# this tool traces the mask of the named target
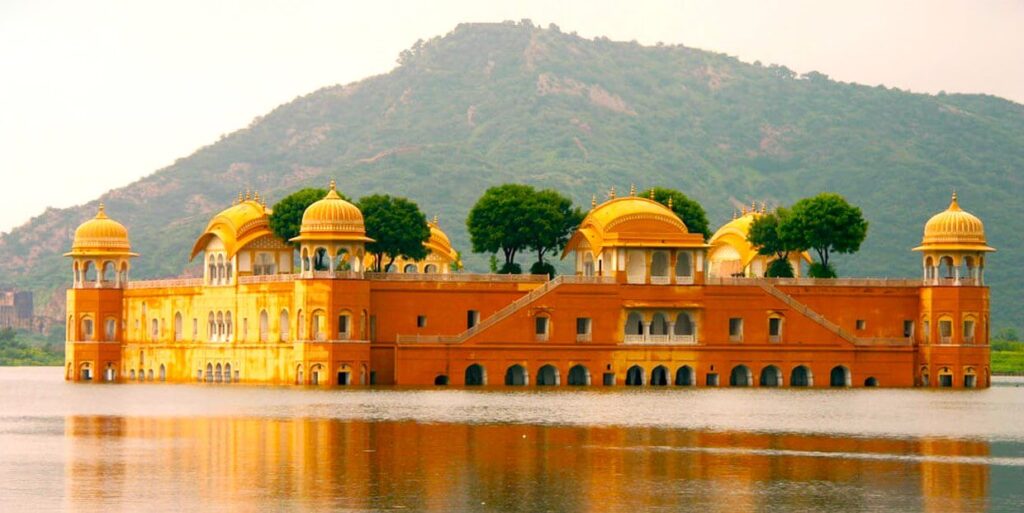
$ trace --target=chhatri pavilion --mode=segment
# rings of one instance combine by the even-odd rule
[[[765,210],[752,208],[720,228],[707,244],[666,205],[633,194],[594,204],[562,254],[575,263],[575,273],[556,277],[462,273],[460,257],[435,219],[429,223],[428,257],[421,261],[396,260],[386,272],[371,273],[363,214],[331,186],[330,192],[305,210],[299,236],[283,241],[269,227],[270,210],[257,198],[246,195],[212,218],[191,249],[191,258],[202,262],[202,277],[138,281],[129,279],[133,257],[127,228],[107,216],[104,208],[77,228],[70,253],[73,282],[67,293],[66,380],[99,382],[260,383],[327,387],[370,385],[530,386],[941,387],[989,387],[989,291],[983,282],[987,245],[982,221],[960,208],[957,198],[927,222],[920,245],[923,277],[914,279],[775,279],[762,277],[769,261],[747,242],[749,226]],[[792,256],[795,270],[810,258],[802,254]]]

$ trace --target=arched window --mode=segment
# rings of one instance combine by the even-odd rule
[[[287,309],[283,309],[280,314],[279,327],[279,341],[286,342],[290,340],[290,321]]]
[[[790,386],[795,387],[806,387],[814,385],[810,369],[805,366],[801,365],[794,368],[791,373]]]
[[[972,367],[966,367],[964,371],[964,388],[973,388],[977,387],[977,375],[975,369]]]
[[[782,386],[782,374],[779,368],[773,365],[770,365],[763,368],[761,372],[759,385],[765,387],[775,387]]]
[[[479,386],[486,385],[486,370],[484,366],[475,363],[467,367],[465,371],[465,385],[470,386]]]
[[[434,384],[435,385],[440,386],[444,386],[448,385],[448,380],[449,382],[448,376],[443,374],[435,377]]]
[[[938,382],[940,387],[954,387],[954,377],[952,371],[947,367],[941,367],[938,372]]]
[[[224,382],[227,383],[231,383],[232,381],[232,368],[230,364],[231,363],[225,363],[224,370]]]
[[[150,337],[151,341],[155,341],[159,340],[160,332],[158,319],[152,319],[151,324]]]
[[[97,272],[94,263],[91,261],[86,261],[83,265],[83,282],[90,283],[95,282]]]
[[[924,263],[924,279],[930,282],[935,279],[935,267],[934,260],[932,256],[926,256]]]
[[[311,266],[310,261],[309,253],[307,248],[303,248],[301,251],[301,266],[302,271],[309,271]]]
[[[223,371],[222,367],[220,363],[218,363],[215,368],[215,382],[219,383],[223,382]]]
[[[413,274],[417,272],[417,268],[415,264],[409,263],[411,264],[406,264],[403,269],[403,272],[409,274]]]
[[[166,381],[167,376],[166,373],[166,369],[165,367],[162,363],[159,367],[159,380],[162,382]]]
[[[424,273],[427,274],[434,274],[438,272],[438,269],[436,264],[427,264],[424,268]]]
[[[675,269],[675,275],[679,278],[688,278],[692,277],[693,272],[690,252],[685,251],[681,251],[676,254],[677,259]],[[676,280],[680,282],[685,280]]]
[[[102,283],[106,284],[113,283],[115,279],[115,274],[116,274],[114,262],[110,261],[103,262],[101,278]]]
[[[522,365],[516,364],[509,367],[506,372],[505,379],[505,386],[523,386],[528,384],[528,375],[525,369]]]
[[[628,368],[626,378],[626,386],[640,386],[644,384],[644,369],[638,365],[634,365]]]
[[[669,255],[667,251],[653,251],[651,257],[651,283],[662,284],[668,283],[669,269]]]
[[[590,371],[583,365],[577,364],[570,368],[568,376],[568,385],[573,386],[589,386],[591,383]]]
[[[625,326],[625,333],[627,340],[632,337],[642,337],[644,333],[644,329],[642,316],[639,312],[633,311],[628,314]]]
[[[326,317],[324,312],[321,310],[317,310],[313,312],[311,319],[312,323],[312,336],[313,340],[321,341],[326,340],[326,330],[325,321]]]
[[[336,253],[335,258],[335,271],[348,271],[352,270],[352,264],[349,251],[345,248],[339,248]]]
[[[669,383],[669,371],[665,366],[659,365],[652,370],[651,374],[650,385],[655,386],[667,386]]]
[[[119,273],[119,283],[123,284],[127,283],[128,279],[128,265],[125,261],[121,265]]]
[[[955,279],[955,266],[952,257],[948,256],[944,256],[940,258],[939,264],[940,270],[940,275],[943,279],[947,280],[951,280]]]
[[[833,367],[830,373],[830,386],[835,387],[847,387],[851,386],[851,378],[849,369],[846,367],[841,365]]]
[[[313,265],[314,271],[326,271],[331,269],[329,256],[325,247],[319,247],[314,250]]]
[[[549,364],[543,366],[538,370],[537,379],[537,386],[555,386],[560,384],[560,378],[558,370],[555,366]]]
[[[752,385],[752,374],[749,368],[744,365],[737,365],[732,370],[730,376],[730,386],[737,387],[746,387]]]
[[[82,324],[81,328],[83,340],[87,341],[91,341],[95,340],[94,326],[94,322],[92,318],[88,317],[84,317],[82,320]]]
[[[675,378],[675,385],[680,386],[693,386],[695,383],[694,373],[691,367],[684,365],[677,370]]]
[[[117,323],[116,319],[112,317],[108,317],[105,321],[104,340],[109,341],[117,341]]]
[[[594,261],[593,256],[588,249],[582,256],[583,266],[582,272],[584,276],[592,276],[595,274]]]
[[[174,318],[174,341],[177,342],[182,340],[183,332],[183,325],[182,316],[180,312],[176,312]]]
[[[675,319],[675,324],[673,328],[673,334],[677,337],[688,337],[692,338],[695,334],[694,324],[689,313],[685,312],[680,312]]]
[[[259,342],[267,342],[269,333],[269,318],[266,310],[261,310],[259,317]]]
[[[338,315],[338,325],[337,340],[347,340],[351,339],[352,333],[352,329],[351,314],[346,311]]]
[[[626,254],[626,260],[627,282],[631,284],[641,284],[645,282],[646,274],[645,252],[641,250],[629,250]]]
[[[865,379],[864,386],[867,387],[876,387],[878,386],[878,382],[877,378],[873,377],[869,377]]]
[[[214,380],[214,372],[212,363],[208,363],[206,367],[206,372],[205,379],[207,383],[212,383]]]
[[[219,341],[224,341],[226,338],[226,325],[224,319],[223,312],[217,312],[216,317],[216,324],[217,334],[216,339]]]
[[[217,330],[215,314],[211,311],[208,316],[208,337],[207,337],[209,341],[215,341],[217,334]]]
[[[650,334],[656,336],[663,336],[669,333],[668,323],[665,314],[657,311],[652,318],[650,329]]]
[[[233,330],[234,328],[232,319],[232,315],[230,311],[225,312],[225,333],[224,340],[229,341],[233,340],[234,331]]]

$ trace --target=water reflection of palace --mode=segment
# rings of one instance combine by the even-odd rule
[[[429,256],[423,262],[402,262],[390,273],[364,273],[366,235],[361,211],[338,195],[333,186],[328,195],[305,210],[297,250],[269,230],[269,209],[256,198],[245,197],[215,216],[193,246],[192,257],[203,260],[203,278],[147,281],[129,281],[131,253],[127,229],[100,212],[77,229],[72,249],[73,288],[68,291],[67,380],[292,383],[324,386],[370,384],[429,385],[576,385],[989,387],[989,292],[982,279],[988,247],[982,221],[960,208],[957,199],[926,223],[921,246],[923,277],[911,280],[762,278],[768,260],[745,240],[752,220],[763,213],[754,209],[721,227],[707,244],[666,205],[632,194],[595,204],[568,243],[564,257],[573,259],[577,273],[548,280],[546,276],[488,275],[454,272],[459,256],[436,221],[430,223]],[[798,270],[803,258],[792,256]]]
[[[757,511],[766,509],[852,511],[878,510],[969,511],[984,509],[989,491],[989,470],[986,464],[957,461],[956,457],[987,457],[988,443],[969,441],[902,440],[633,428],[349,422],[318,419],[68,417],[66,425],[69,457],[67,483],[70,509],[91,509],[100,500],[120,499],[135,504],[172,504],[182,511],[203,503],[205,509],[239,511],[258,509],[371,509],[543,511],[574,511],[677,510],[681,505],[707,511]]]

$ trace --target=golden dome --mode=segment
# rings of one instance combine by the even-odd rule
[[[733,250],[744,267],[748,265],[759,256],[758,250],[748,240],[750,228],[754,220],[764,214],[752,209],[733,219],[718,229],[708,241],[711,248],[707,258],[712,261],[719,259],[731,259],[732,252],[727,250],[720,253],[716,250],[727,246]],[[801,252],[801,258],[808,263],[813,262],[808,252]]]
[[[329,192],[324,198],[313,203],[304,212],[300,229],[300,235],[290,241],[301,241],[328,240],[337,241],[341,240],[371,242],[370,238],[366,237],[364,221],[361,211],[353,204],[345,200],[337,193],[335,181],[331,180]]]
[[[923,238],[920,246],[914,248],[915,251],[932,250],[996,251],[987,245],[983,224],[980,219],[972,214],[961,209],[957,195],[954,191],[949,208],[931,217],[925,225]]]
[[[109,255],[137,256],[131,249],[128,237],[128,230],[121,224],[106,215],[104,203],[100,203],[96,216],[80,225],[75,232],[71,252],[64,254],[68,256]]]
[[[455,262],[459,261],[459,257],[452,245],[448,236],[440,229],[437,217],[427,223],[430,230],[430,236],[425,245],[430,252],[441,257]]]
[[[219,238],[222,242],[228,258],[234,257],[235,253],[247,244],[259,238],[273,234],[269,227],[269,215],[273,212],[257,200],[251,199],[247,196],[238,203],[216,214],[208,224],[203,233],[196,241],[191,252],[190,260],[206,249],[213,236]]]
[[[563,258],[570,252],[589,246],[590,251],[595,254],[608,247],[705,247],[701,233],[689,233],[685,225],[673,211],[661,203],[647,198],[629,196],[610,199],[592,209],[584,219],[579,228],[567,244],[563,254]]]

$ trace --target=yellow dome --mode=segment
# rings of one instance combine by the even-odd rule
[[[269,227],[269,216],[273,211],[258,201],[258,192],[257,199],[248,199],[248,192],[244,200],[240,195],[240,201],[215,215],[208,224],[203,233],[195,242],[191,253],[190,260],[205,250],[210,240],[214,237],[219,238],[223,243],[228,258],[234,257],[235,253],[247,244],[261,237],[274,234]]]
[[[336,241],[342,240],[372,242],[366,235],[364,221],[361,211],[353,204],[343,199],[337,192],[335,181],[331,180],[329,193],[322,199],[310,205],[304,212],[300,229],[300,235],[290,240],[295,241],[331,240]]]
[[[563,258],[570,252],[589,246],[590,251],[595,254],[608,247],[705,247],[702,234],[696,233],[689,233],[685,225],[673,211],[659,202],[641,197],[630,196],[618,198],[614,198],[592,208],[566,246]]]
[[[755,210],[750,210],[730,221],[721,227],[714,233],[709,241],[711,248],[708,259],[715,262],[717,250],[724,246],[728,246],[734,250],[743,266],[747,266],[759,255],[758,250],[747,240],[752,222],[763,214]],[[806,252],[801,252],[800,257],[808,263],[812,262],[810,255]],[[726,250],[724,254],[730,254]]]
[[[76,229],[71,251],[64,256],[115,255],[137,256],[132,253],[128,237],[128,231],[124,226],[106,215],[104,206],[102,202],[95,217],[83,223]]]
[[[459,261],[459,257],[452,245],[447,235],[440,229],[437,217],[427,223],[430,230],[430,237],[426,243],[427,249],[432,253],[451,260],[452,261]]]
[[[972,214],[961,209],[958,203],[958,195],[954,192],[949,206],[946,210],[931,217],[926,224],[921,245],[914,249],[915,251],[934,250],[995,251],[987,245],[983,224],[980,219]]]

